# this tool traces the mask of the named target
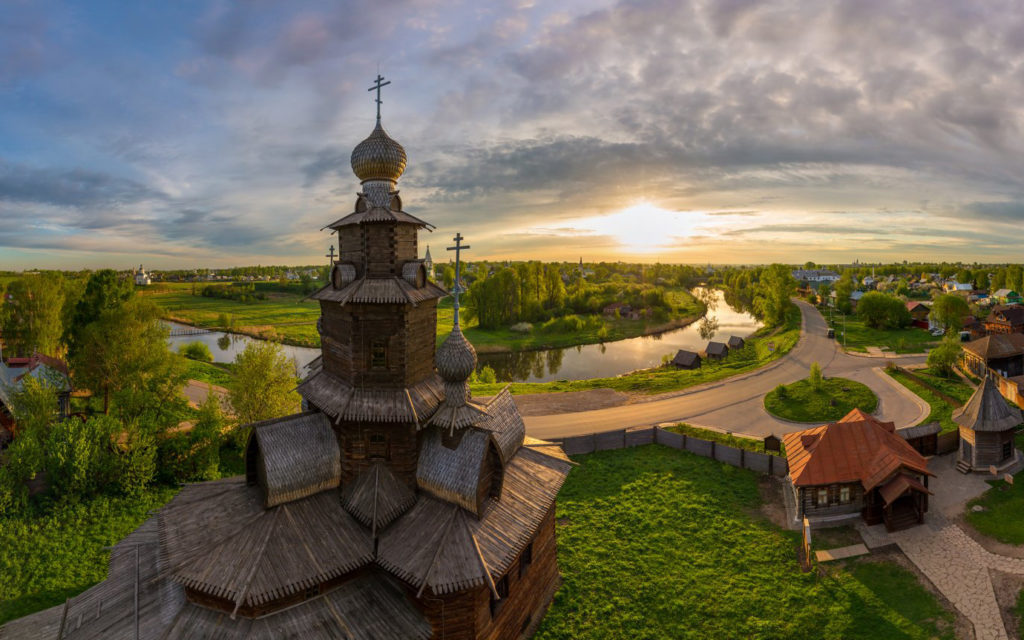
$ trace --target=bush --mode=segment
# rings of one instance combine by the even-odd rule
[[[962,352],[962,348],[961,344],[954,334],[949,334],[942,342],[939,346],[931,350],[928,355],[927,362],[928,366],[937,374],[943,377],[949,377],[953,372],[953,368],[960,358]]]
[[[879,292],[873,291],[864,294],[857,305],[857,314],[864,322],[866,326],[878,329],[902,328],[910,325],[911,317],[904,302],[897,297]]]
[[[510,330],[517,333],[528,333],[532,331],[533,327],[532,323],[526,322],[520,322],[511,326]]]
[[[497,382],[496,377],[496,373],[493,368],[486,364],[479,372],[478,376],[478,380],[480,383],[491,384]]]
[[[787,398],[787,387],[783,384],[779,384],[775,389],[776,395],[781,399]]]
[[[179,346],[179,353],[185,357],[194,360],[204,362],[213,362],[213,356],[208,346],[201,342],[196,341]]]
[[[816,361],[811,365],[808,379],[811,388],[817,391],[821,389],[823,384],[823,374],[820,366]]]

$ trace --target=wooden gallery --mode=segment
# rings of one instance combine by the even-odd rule
[[[526,437],[523,420],[507,389],[486,403],[473,400],[467,384],[476,364],[476,353],[459,328],[457,275],[454,328],[447,340],[435,350],[436,302],[448,293],[430,281],[418,251],[418,231],[431,225],[404,211],[396,185],[406,166],[406,151],[381,127],[378,102],[377,126],[351,153],[351,166],[362,185],[352,213],[327,226],[338,234],[340,261],[333,265],[330,283],[313,296],[321,305],[322,354],[298,389],[303,399],[303,413],[252,425],[246,455],[246,476],[185,486],[173,500],[112,549],[108,579],[61,605],[0,627],[0,638],[63,640],[119,638],[320,639],[515,638],[530,630],[543,615],[558,584],[554,500],[572,465],[559,446]],[[459,274],[461,237],[457,237],[456,270]]]

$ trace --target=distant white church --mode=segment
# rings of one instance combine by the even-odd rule
[[[146,286],[150,285],[152,281],[150,275],[146,272],[141,264],[140,265],[134,276],[135,284],[138,286]]]

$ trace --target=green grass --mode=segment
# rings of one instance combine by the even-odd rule
[[[878,398],[865,384],[842,378],[834,377],[823,380],[821,389],[814,389],[808,379],[798,381],[784,386],[785,394],[777,388],[765,395],[764,408],[772,415],[787,420],[801,422],[827,422],[840,419],[854,409],[858,408],[867,413],[873,412],[877,406]]]
[[[850,568],[823,566],[823,573],[802,573],[797,562],[798,534],[780,529],[754,513],[760,503],[756,474],[657,445],[581,456],[559,497],[559,560],[564,582],[535,638],[544,640],[577,638],[598,639],[724,638],[799,639],[953,638],[952,615],[939,606],[909,572],[895,566],[853,562]]]
[[[939,422],[944,433],[958,430],[958,425],[952,420],[951,416],[955,407],[943,399],[931,390],[899,371],[887,368],[885,372],[928,403],[931,409],[930,413],[920,424]]]
[[[730,351],[728,358],[720,362],[714,361],[707,362],[698,370],[684,370],[669,366],[643,370],[616,377],[578,380],[565,380],[536,383],[511,383],[511,391],[515,394],[562,392],[607,388],[628,392],[632,391],[652,394],[682,389],[727,378],[757,369],[789,352],[798,341],[800,334],[800,311],[794,304],[788,313],[785,325],[775,329],[763,328],[748,339],[744,348]],[[502,389],[507,383],[492,384],[475,383],[470,386],[475,395],[493,395]],[[769,344],[774,345],[774,351],[769,350]]]
[[[673,426],[667,427],[666,430],[692,437],[715,442],[750,451],[772,455],[785,456],[784,447],[780,446],[781,452],[765,451],[763,439],[735,436],[731,434],[692,426],[685,423],[680,423]]]
[[[320,305],[315,301],[302,301],[302,295],[287,293],[270,293],[267,300],[244,303],[237,301],[191,294],[192,283],[163,283],[139,292],[160,306],[166,319],[201,327],[220,328],[220,314],[228,314],[234,325],[231,331],[257,337],[277,339],[288,344],[314,347],[319,346],[319,336],[316,331],[316,322],[320,315]],[[198,292],[205,285],[201,283],[195,287]]]
[[[1005,543],[1024,546],[1024,481],[1008,486],[1002,479],[989,482],[993,486],[981,496],[969,502],[966,512],[965,518],[974,528],[983,534]],[[977,504],[985,507],[985,511],[975,512],[970,509]]]
[[[194,360],[185,359],[188,367],[187,374],[189,378],[203,382],[226,387],[232,380],[234,376],[231,368],[233,364],[199,362]]]
[[[961,403],[966,403],[975,390],[969,385],[958,375],[954,373],[951,377],[943,377],[937,374],[930,368],[912,370],[912,374],[918,377],[923,381],[940,392],[957,400]]]
[[[147,512],[163,505],[176,493],[176,489],[160,488],[149,491],[139,498],[115,497],[99,497],[82,504],[51,507],[53,511],[43,512],[43,507],[37,507],[19,515],[0,517],[0,623],[59,604],[105,578],[109,553],[102,548],[113,545],[147,519]]]
[[[938,344],[939,338],[934,337],[926,330],[914,327],[883,330],[868,327],[859,319],[854,316],[847,316],[845,327],[847,333],[846,338],[846,349],[852,351],[865,352],[867,347],[878,347],[897,353],[924,353],[926,349],[930,348]],[[836,339],[839,344],[843,345],[843,322],[842,317],[834,314],[832,326],[835,330]]]

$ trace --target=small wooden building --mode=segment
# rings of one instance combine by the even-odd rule
[[[988,471],[990,466],[1003,467],[1015,463],[1019,455],[1014,446],[1014,432],[1022,422],[1021,410],[1009,405],[1000,393],[997,385],[988,375],[965,405],[954,411],[952,418],[959,426],[960,443],[957,468],[964,473],[972,471]]]
[[[736,336],[730,336],[727,341],[727,345],[730,350],[735,350],[743,348],[745,345],[745,341],[742,337]]]
[[[908,301],[905,303],[907,309],[911,316],[913,322],[927,322],[928,316],[930,312],[930,308],[921,301]]]
[[[965,365],[977,376],[984,377],[989,374],[989,368],[993,369],[1006,377],[1012,377],[1024,374],[1024,334],[1018,333],[1011,333],[1007,334],[997,333],[963,344],[963,357]]]
[[[702,355],[707,359],[722,360],[728,355],[729,348],[725,343],[713,341],[709,341]]]
[[[1017,304],[1010,305],[998,305],[992,308],[988,316],[984,321],[984,325],[987,332],[991,334],[999,334],[1024,333],[1024,306]]]
[[[941,425],[937,422],[932,422],[898,430],[895,432],[905,440],[918,452],[924,456],[929,456],[936,455],[938,447],[938,435],[941,431]]]
[[[925,458],[900,437],[896,435],[893,423],[880,421],[857,408],[839,421],[811,429],[787,434],[783,437],[790,473],[788,477],[797,507],[796,518],[860,513],[867,524],[884,523],[890,532],[922,523],[928,507],[928,477],[934,475],[929,472]]]
[[[702,361],[701,356],[694,352],[680,349],[676,354],[670,363],[676,367],[682,369],[695,369],[700,368]]]

